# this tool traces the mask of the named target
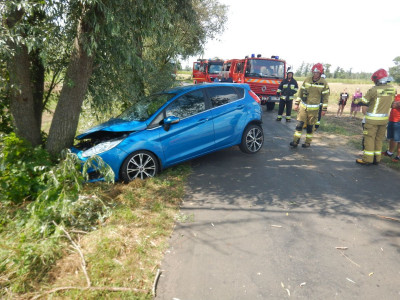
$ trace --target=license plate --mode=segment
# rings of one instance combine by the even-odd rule
[[[279,97],[275,96],[271,96],[270,99],[272,101],[279,101]]]

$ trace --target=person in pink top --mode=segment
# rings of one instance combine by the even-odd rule
[[[362,98],[362,93],[361,93],[359,88],[357,88],[355,94],[353,96],[350,111],[350,117],[356,117],[356,113],[360,111],[361,108],[362,107],[354,102],[357,99]]]
[[[387,138],[389,141],[389,149],[381,154],[388,157],[393,157],[397,145],[397,156],[392,159],[393,162],[400,162],[400,93],[394,97],[395,98],[390,114],[387,129]]]

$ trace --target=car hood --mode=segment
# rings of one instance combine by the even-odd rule
[[[80,139],[89,138],[93,135],[100,132],[108,132],[112,133],[125,132],[132,132],[139,131],[143,130],[147,128],[147,124],[145,122],[135,121],[127,121],[120,119],[111,119],[111,120],[96,126],[81,134],[76,137],[79,141]]]

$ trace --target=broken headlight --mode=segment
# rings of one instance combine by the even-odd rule
[[[115,140],[111,140],[100,143],[89,149],[82,152],[82,157],[90,157],[107,151],[115,147],[121,142],[124,140],[122,139],[113,139]]]

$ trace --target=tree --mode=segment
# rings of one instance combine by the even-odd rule
[[[394,67],[389,68],[389,72],[392,77],[393,77],[395,82],[400,84],[400,56],[397,56],[393,61],[395,65]]]
[[[302,76],[303,72],[304,65],[305,65],[304,61],[303,61],[299,68],[296,70],[295,75],[296,76]]]
[[[92,0],[26,1],[12,0],[0,4],[3,25],[0,40],[0,62],[6,62],[9,79],[6,84],[10,91],[9,102],[15,130],[18,135],[25,138],[34,146],[41,144],[41,115],[48,105],[51,97],[56,98],[57,104],[46,145],[47,150],[54,155],[72,144],[78,124],[81,109],[85,96],[96,107],[102,110],[112,107],[117,100],[127,104],[133,97],[151,92],[154,87],[171,85],[171,61],[179,55],[188,56],[200,52],[206,40],[221,32],[226,18],[226,7],[216,2],[211,3],[203,0],[159,0],[133,1]],[[62,79],[62,86],[59,96],[55,91],[55,86]]]
[[[331,77],[332,75],[330,71],[331,64],[327,63],[329,64],[323,64],[324,68],[324,72],[327,78]]]

